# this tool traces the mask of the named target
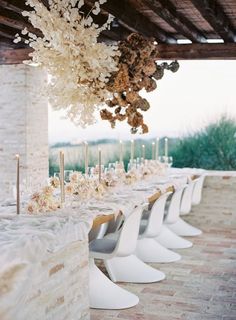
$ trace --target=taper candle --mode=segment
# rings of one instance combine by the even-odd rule
[[[145,160],[145,145],[142,145],[142,156],[144,162]]]
[[[88,154],[88,144],[85,140],[84,145],[84,158],[85,172],[86,176],[88,173],[88,167],[89,163]]]
[[[101,182],[101,159],[102,153],[100,147],[98,150],[98,160],[99,174],[99,182]]]
[[[123,162],[123,143],[121,139],[120,142],[119,147],[120,145],[119,159],[120,164],[124,163]]]
[[[60,182],[61,198],[61,203],[62,205],[65,201],[65,194],[64,177],[64,152],[62,151],[60,151]]]
[[[156,152],[155,159],[158,160],[159,154],[159,138],[157,138],[156,141]]]
[[[16,174],[17,172],[16,177],[16,213],[19,214],[20,214],[20,158],[19,154],[16,154],[16,159],[17,163],[16,168]]]
[[[155,142],[152,142],[152,160],[156,159],[155,158]]]
[[[168,153],[168,138],[165,138],[165,157],[167,161]]]
[[[134,140],[131,140],[131,154],[130,161],[131,159],[131,164],[133,164],[134,156]]]

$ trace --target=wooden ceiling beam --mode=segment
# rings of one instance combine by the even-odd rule
[[[0,35],[1,37],[9,39],[13,41],[15,39],[15,35],[13,35],[6,31],[0,26]]]
[[[31,32],[36,34],[40,34],[39,33],[36,29],[32,27],[32,25],[24,21],[23,19],[21,20],[10,18],[7,16],[0,15],[0,24],[10,27],[14,29],[21,30],[19,31],[23,30],[25,27]]]
[[[25,48],[26,46],[27,45],[20,43],[22,44],[14,44],[12,38],[11,40],[8,36],[7,38],[6,35],[2,33],[0,33],[0,51],[3,50],[8,49],[12,49]]]
[[[0,7],[4,9],[6,9],[10,11],[12,11],[16,13],[21,14],[22,10],[19,6],[18,6],[14,4],[8,2],[10,1],[0,0]]]
[[[12,46],[13,46],[17,45],[13,43],[13,41],[16,37],[15,38],[16,30],[10,27],[0,24],[0,35],[5,38],[10,39],[11,41]],[[21,38],[25,40],[28,40],[28,37],[23,35],[21,35]],[[24,47],[23,42],[22,42],[18,44],[18,46],[22,46],[23,45]]]
[[[176,10],[175,6],[168,0],[144,0],[144,4],[164,20],[179,33],[186,37],[188,39],[195,43],[201,42],[206,42],[206,38],[204,36],[186,17]]]
[[[202,44],[158,44],[159,60],[200,60],[236,60],[236,44],[230,43],[222,43],[211,44],[206,43]],[[25,60],[29,59],[29,54],[33,50],[30,48],[23,48],[19,49],[4,49],[0,50],[0,64],[18,64]],[[7,42],[5,42],[6,46],[7,48]],[[103,40],[107,41],[104,37]]]
[[[127,37],[129,33],[127,32],[125,28],[121,27],[116,27],[118,28],[113,28],[110,30],[104,30],[101,34],[110,39],[117,42],[118,41],[120,41],[126,38],[126,35]]]
[[[226,42],[236,42],[236,34],[234,29],[220,4],[215,0],[191,0],[191,1],[204,18],[212,27],[216,33],[220,35],[222,39]]]
[[[0,52],[0,64],[19,64],[23,62],[25,60],[29,59],[29,53],[33,51],[32,50],[31,48],[23,48],[19,49],[1,49]]]
[[[159,60],[175,60],[173,59],[180,60],[236,60],[236,43],[213,43],[215,44],[204,43],[200,44],[197,44],[159,44],[158,49],[160,56]]]
[[[130,6],[129,2],[126,0],[110,0],[105,3],[100,7],[104,10],[116,17],[118,20],[119,24],[123,26],[133,32],[137,32],[143,34],[144,36],[151,37],[155,38],[158,42],[167,43],[176,43],[176,39],[157,26],[153,23],[147,18],[136,10],[135,7]],[[96,0],[86,0],[86,3],[93,5]]]

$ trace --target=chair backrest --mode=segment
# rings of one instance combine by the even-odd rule
[[[124,219],[124,215],[123,214],[119,214],[116,219],[112,219],[108,224],[108,227],[106,231],[106,234],[113,233],[117,232],[120,228],[123,223]]]
[[[143,210],[143,206],[139,204],[133,211],[125,220],[121,229],[115,250],[114,249],[115,256],[127,256],[131,254],[135,251],[136,248],[139,229],[141,217]]]
[[[199,179],[193,179],[195,180],[191,180],[187,185],[187,186],[183,192],[180,208],[180,215],[183,214],[187,214],[191,211],[192,203],[192,199],[193,189],[195,185],[198,180]]]
[[[89,233],[88,235],[89,241],[90,242],[95,239],[102,239],[104,236],[106,232],[108,227],[108,223],[104,223],[102,224],[96,228],[92,228]]]
[[[176,222],[179,216],[180,212],[180,208],[181,200],[183,192],[187,186],[188,185],[183,185],[183,186],[177,189],[173,194],[171,198],[170,203],[168,208],[167,213],[165,220],[165,222],[170,224]]]
[[[146,229],[145,229],[143,234],[142,234],[144,237],[153,238],[157,237],[160,234],[164,215],[166,202],[168,197],[173,193],[171,192],[167,192],[159,197],[155,202],[152,207],[151,211],[148,218],[147,225]]]
[[[200,204],[202,197],[202,193],[205,177],[205,175],[201,175],[195,185],[193,190],[192,201],[192,205],[196,205]]]

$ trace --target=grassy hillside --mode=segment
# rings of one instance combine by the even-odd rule
[[[225,116],[217,121],[208,125],[207,127],[202,130],[184,138],[178,141],[171,153],[174,159],[174,166],[179,167],[191,167],[202,168],[212,170],[236,170],[236,121]]]
[[[169,139],[169,155],[174,157],[174,167],[191,167],[208,169],[213,170],[236,170],[236,121],[227,117],[223,117],[215,122],[210,124],[204,129],[180,139]],[[53,175],[58,169],[58,155],[60,150],[63,150],[65,154],[65,169],[70,170],[84,170],[84,147],[82,144],[76,145],[71,145],[70,143],[53,145],[50,149],[50,175]],[[102,149],[102,161],[104,165],[119,160],[119,141],[107,139],[89,142],[89,166],[95,166],[98,161],[98,147]],[[156,140],[145,140],[139,139],[135,141],[135,158],[142,156],[142,145],[145,144],[145,149],[146,159],[152,159],[152,143]],[[131,146],[130,141],[123,141],[123,159],[126,166],[130,158],[130,152]],[[159,141],[159,155],[164,155],[164,137]]]

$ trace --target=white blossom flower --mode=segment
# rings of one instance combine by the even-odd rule
[[[106,85],[112,73],[117,70],[117,63],[114,58],[119,54],[117,46],[106,45],[105,43],[98,43],[97,39],[101,32],[109,27],[112,17],[109,15],[107,22],[101,27],[94,23],[91,16],[84,16],[80,9],[84,4],[84,0],[80,0],[77,5],[77,0],[49,0],[49,9],[37,0],[27,0],[26,4],[34,9],[30,11],[23,11],[23,16],[27,17],[33,26],[41,31],[43,36],[39,37],[26,29],[22,30],[23,35],[28,34],[29,40],[25,40],[34,51],[30,54],[31,60],[26,63],[37,65],[46,69],[49,75],[50,80],[47,85],[46,94],[52,107],[56,110],[64,109],[68,118],[76,124],[83,127],[94,123],[95,119],[94,115],[96,110],[103,106],[105,101],[110,98],[110,93],[106,89]],[[95,2],[95,15],[100,9],[100,5],[106,2],[102,0]],[[21,39],[18,34],[15,43],[19,42]]]

